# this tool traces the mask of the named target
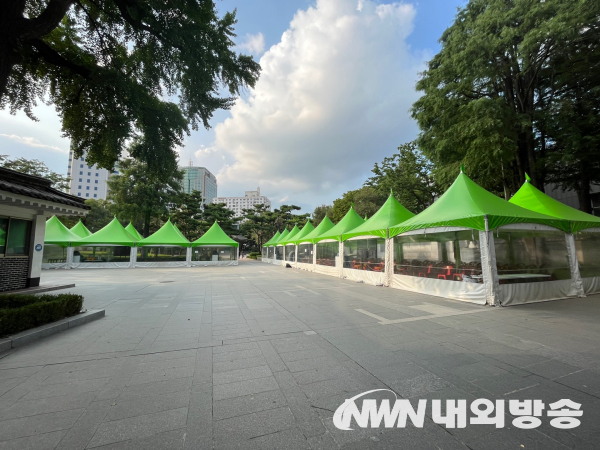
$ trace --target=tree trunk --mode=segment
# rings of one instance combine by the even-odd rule
[[[144,217],[144,221],[143,234],[144,238],[148,237],[149,235],[149,229],[150,225],[151,217],[150,211],[146,211]]]
[[[590,185],[589,178],[584,174],[581,175],[581,180],[579,184],[579,188],[577,192],[578,198],[580,205],[580,210],[589,214],[592,214],[592,210],[590,190]]]

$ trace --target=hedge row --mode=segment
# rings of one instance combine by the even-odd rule
[[[39,326],[78,314],[81,310],[84,298],[80,295],[70,294],[47,294],[39,296],[33,295],[28,295],[8,294],[6,295],[0,295],[0,336],[15,334],[25,330]]]

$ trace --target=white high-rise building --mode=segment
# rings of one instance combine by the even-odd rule
[[[259,204],[264,204],[269,211],[271,207],[271,202],[267,197],[260,194],[260,187],[255,191],[245,191],[245,197],[217,197],[213,199],[213,203],[224,203],[227,208],[235,212],[235,217],[243,217],[243,209],[250,209]]]
[[[204,167],[196,167],[192,166],[192,162],[190,160],[190,166],[180,168],[184,171],[184,178],[182,184],[184,192],[188,194],[195,190],[200,191],[202,195],[203,203],[211,203],[212,199],[217,196],[217,179],[209,170]]]
[[[98,200],[107,198],[109,190],[107,182],[111,174],[109,170],[102,168],[98,168],[95,164],[91,166],[86,163],[84,154],[81,158],[73,160],[73,151],[69,151],[69,161],[68,165],[67,176],[71,178],[69,193],[73,195],[87,199],[93,199]]]

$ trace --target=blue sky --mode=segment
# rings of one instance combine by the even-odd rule
[[[358,188],[369,175],[373,164],[392,154],[397,146],[416,137],[418,130],[408,112],[417,95],[413,86],[426,61],[439,50],[438,38],[453,21],[458,6],[465,5],[465,0],[423,0],[397,3],[380,0],[252,0],[217,0],[217,8],[223,12],[237,8],[236,42],[243,53],[251,53],[262,63],[263,72],[255,90],[246,92],[231,111],[218,111],[211,122],[212,128],[191,133],[180,152],[180,163],[187,165],[188,161],[208,167],[218,178],[220,196],[237,195],[259,186],[275,205],[290,203],[302,206],[304,212],[310,212],[318,205],[331,202],[345,191]],[[61,136],[59,119],[51,106],[41,104],[35,111],[41,121],[33,122],[20,113],[13,117],[6,111],[0,111],[0,154],[42,159],[54,172],[66,173],[68,140]]]

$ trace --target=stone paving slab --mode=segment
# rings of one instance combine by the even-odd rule
[[[44,271],[45,284],[77,284],[69,291],[84,295],[86,309],[105,309],[106,318],[22,346],[0,357],[0,449],[274,449],[379,449],[383,448],[504,449],[593,449],[600,438],[600,307],[599,296],[505,308],[493,308],[352,282],[332,277],[248,261],[236,267],[211,267],[126,270]],[[423,428],[338,430],[333,424],[333,413],[346,399],[372,389],[387,389],[412,400],[541,399],[547,404],[565,397],[582,404],[584,414],[580,428],[560,430],[543,423],[538,429],[523,430],[513,427],[511,414],[505,413],[506,427],[497,430],[494,425],[447,429],[434,422],[429,404]],[[389,394],[383,392],[374,396],[380,401]]]

